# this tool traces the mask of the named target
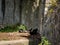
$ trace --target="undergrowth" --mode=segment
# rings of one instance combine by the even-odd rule
[[[51,44],[47,38],[46,37],[42,37],[41,43],[38,45],[51,45]]]
[[[16,32],[20,30],[21,29],[26,30],[27,29],[25,25],[21,24],[23,25],[16,25],[18,24],[14,25],[6,26],[4,28],[0,28],[0,32]]]

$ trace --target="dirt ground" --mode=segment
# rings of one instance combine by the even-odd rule
[[[21,39],[25,39],[29,38],[30,34],[28,33],[20,33],[16,32],[10,33],[1,33],[0,31],[0,41],[3,40],[14,40]]]

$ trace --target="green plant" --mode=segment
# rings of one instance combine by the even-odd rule
[[[46,37],[42,37],[42,40],[40,44],[38,45],[51,45],[51,44]]]
[[[27,30],[27,27],[23,24],[19,26],[18,25],[18,29]]]
[[[17,25],[8,25],[10,26],[5,26],[5,27],[0,29],[0,32],[14,32],[18,31]]]
[[[0,32],[15,32],[21,30],[19,29],[26,30],[27,30],[27,27],[24,25],[18,25],[17,24],[13,25],[5,26],[5,27],[0,29]]]

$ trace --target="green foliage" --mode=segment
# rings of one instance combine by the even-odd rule
[[[53,11],[53,9],[50,9],[49,12],[52,13]]]
[[[26,30],[26,27],[23,25],[17,26],[19,25],[12,25],[10,26],[5,26],[5,27],[0,29],[0,32],[15,32],[19,30],[20,29]]]
[[[52,0],[50,1],[52,6],[56,6],[57,4],[57,0]]]
[[[18,25],[18,29],[27,30],[27,27],[23,24],[19,26]]]
[[[48,12],[47,16],[50,17],[54,10],[52,8],[48,10]]]
[[[13,26],[5,26],[5,27],[0,29],[0,32],[12,32],[17,31],[17,27],[14,25],[15,26],[11,25]]]
[[[51,44],[46,37],[42,37],[42,40],[40,44],[38,45],[51,45]]]

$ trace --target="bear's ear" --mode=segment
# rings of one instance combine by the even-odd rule
[[[38,28],[36,28],[32,30],[38,31]]]
[[[27,31],[31,31],[33,29],[31,28]]]

